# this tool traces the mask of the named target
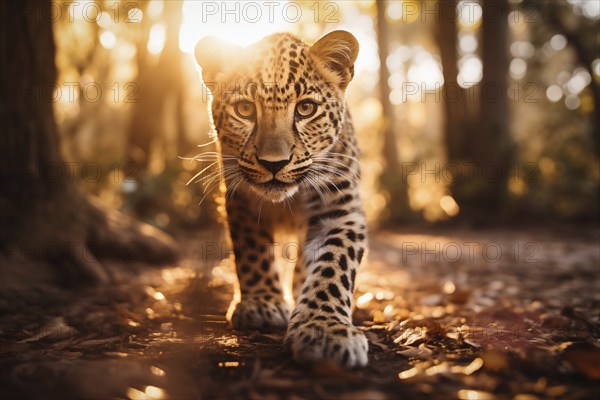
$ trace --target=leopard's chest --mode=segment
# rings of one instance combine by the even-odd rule
[[[291,199],[280,203],[271,203],[267,204],[266,202],[262,205],[261,218],[272,227],[275,232],[285,235],[301,235],[306,229],[306,222],[308,218],[308,212],[305,200],[303,195],[300,194]]]

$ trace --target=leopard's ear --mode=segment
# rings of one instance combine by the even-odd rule
[[[210,36],[202,39],[196,44],[194,52],[196,60],[202,69],[202,77],[205,83],[211,83],[216,81],[220,73],[224,72],[227,67],[231,67],[236,57],[240,55],[243,49],[240,46],[221,40],[214,36]]]
[[[359,49],[359,45],[357,40],[351,33],[341,30],[337,30],[329,33],[317,41],[310,49],[310,53],[316,57],[325,64],[325,67],[334,72],[340,77],[340,88],[345,89],[353,77],[354,73],[354,63],[357,57]]]

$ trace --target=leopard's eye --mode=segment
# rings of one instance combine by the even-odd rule
[[[303,118],[308,118],[312,116],[316,113],[317,109],[317,105],[314,101],[310,100],[304,100],[300,102],[296,105],[296,107],[295,112],[298,117]]]
[[[255,116],[256,109],[255,105],[251,102],[243,100],[236,103],[235,102],[234,109],[235,111],[238,116],[245,119],[251,119]]]

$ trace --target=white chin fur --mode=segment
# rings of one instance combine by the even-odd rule
[[[280,203],[289,198],[293,196],[297,193],[299,188],[297,184],[288,188],[279,190],[269,189],[264,187],[260,187],[255,185],[250,185],[251,190],[256,194],[262,199],[274,203]]]

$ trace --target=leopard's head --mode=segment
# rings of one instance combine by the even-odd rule
[[[202,69],[203,81],[211,93],[211,124],[220,142],[226,177],[235,182],[240,189],[248,188],[266,201],[280,202],[294,195],[305,180],[318,179],[313,163],[324,157],[338,139],[343,128],[345,111],[345,90],[352,78],[359,46],[354,36],[345,31],[333,31],[311,46],[290,34],[273,34],[246,48],[224,42],[212,37],[202,39],[195,48],[195,56]]]

